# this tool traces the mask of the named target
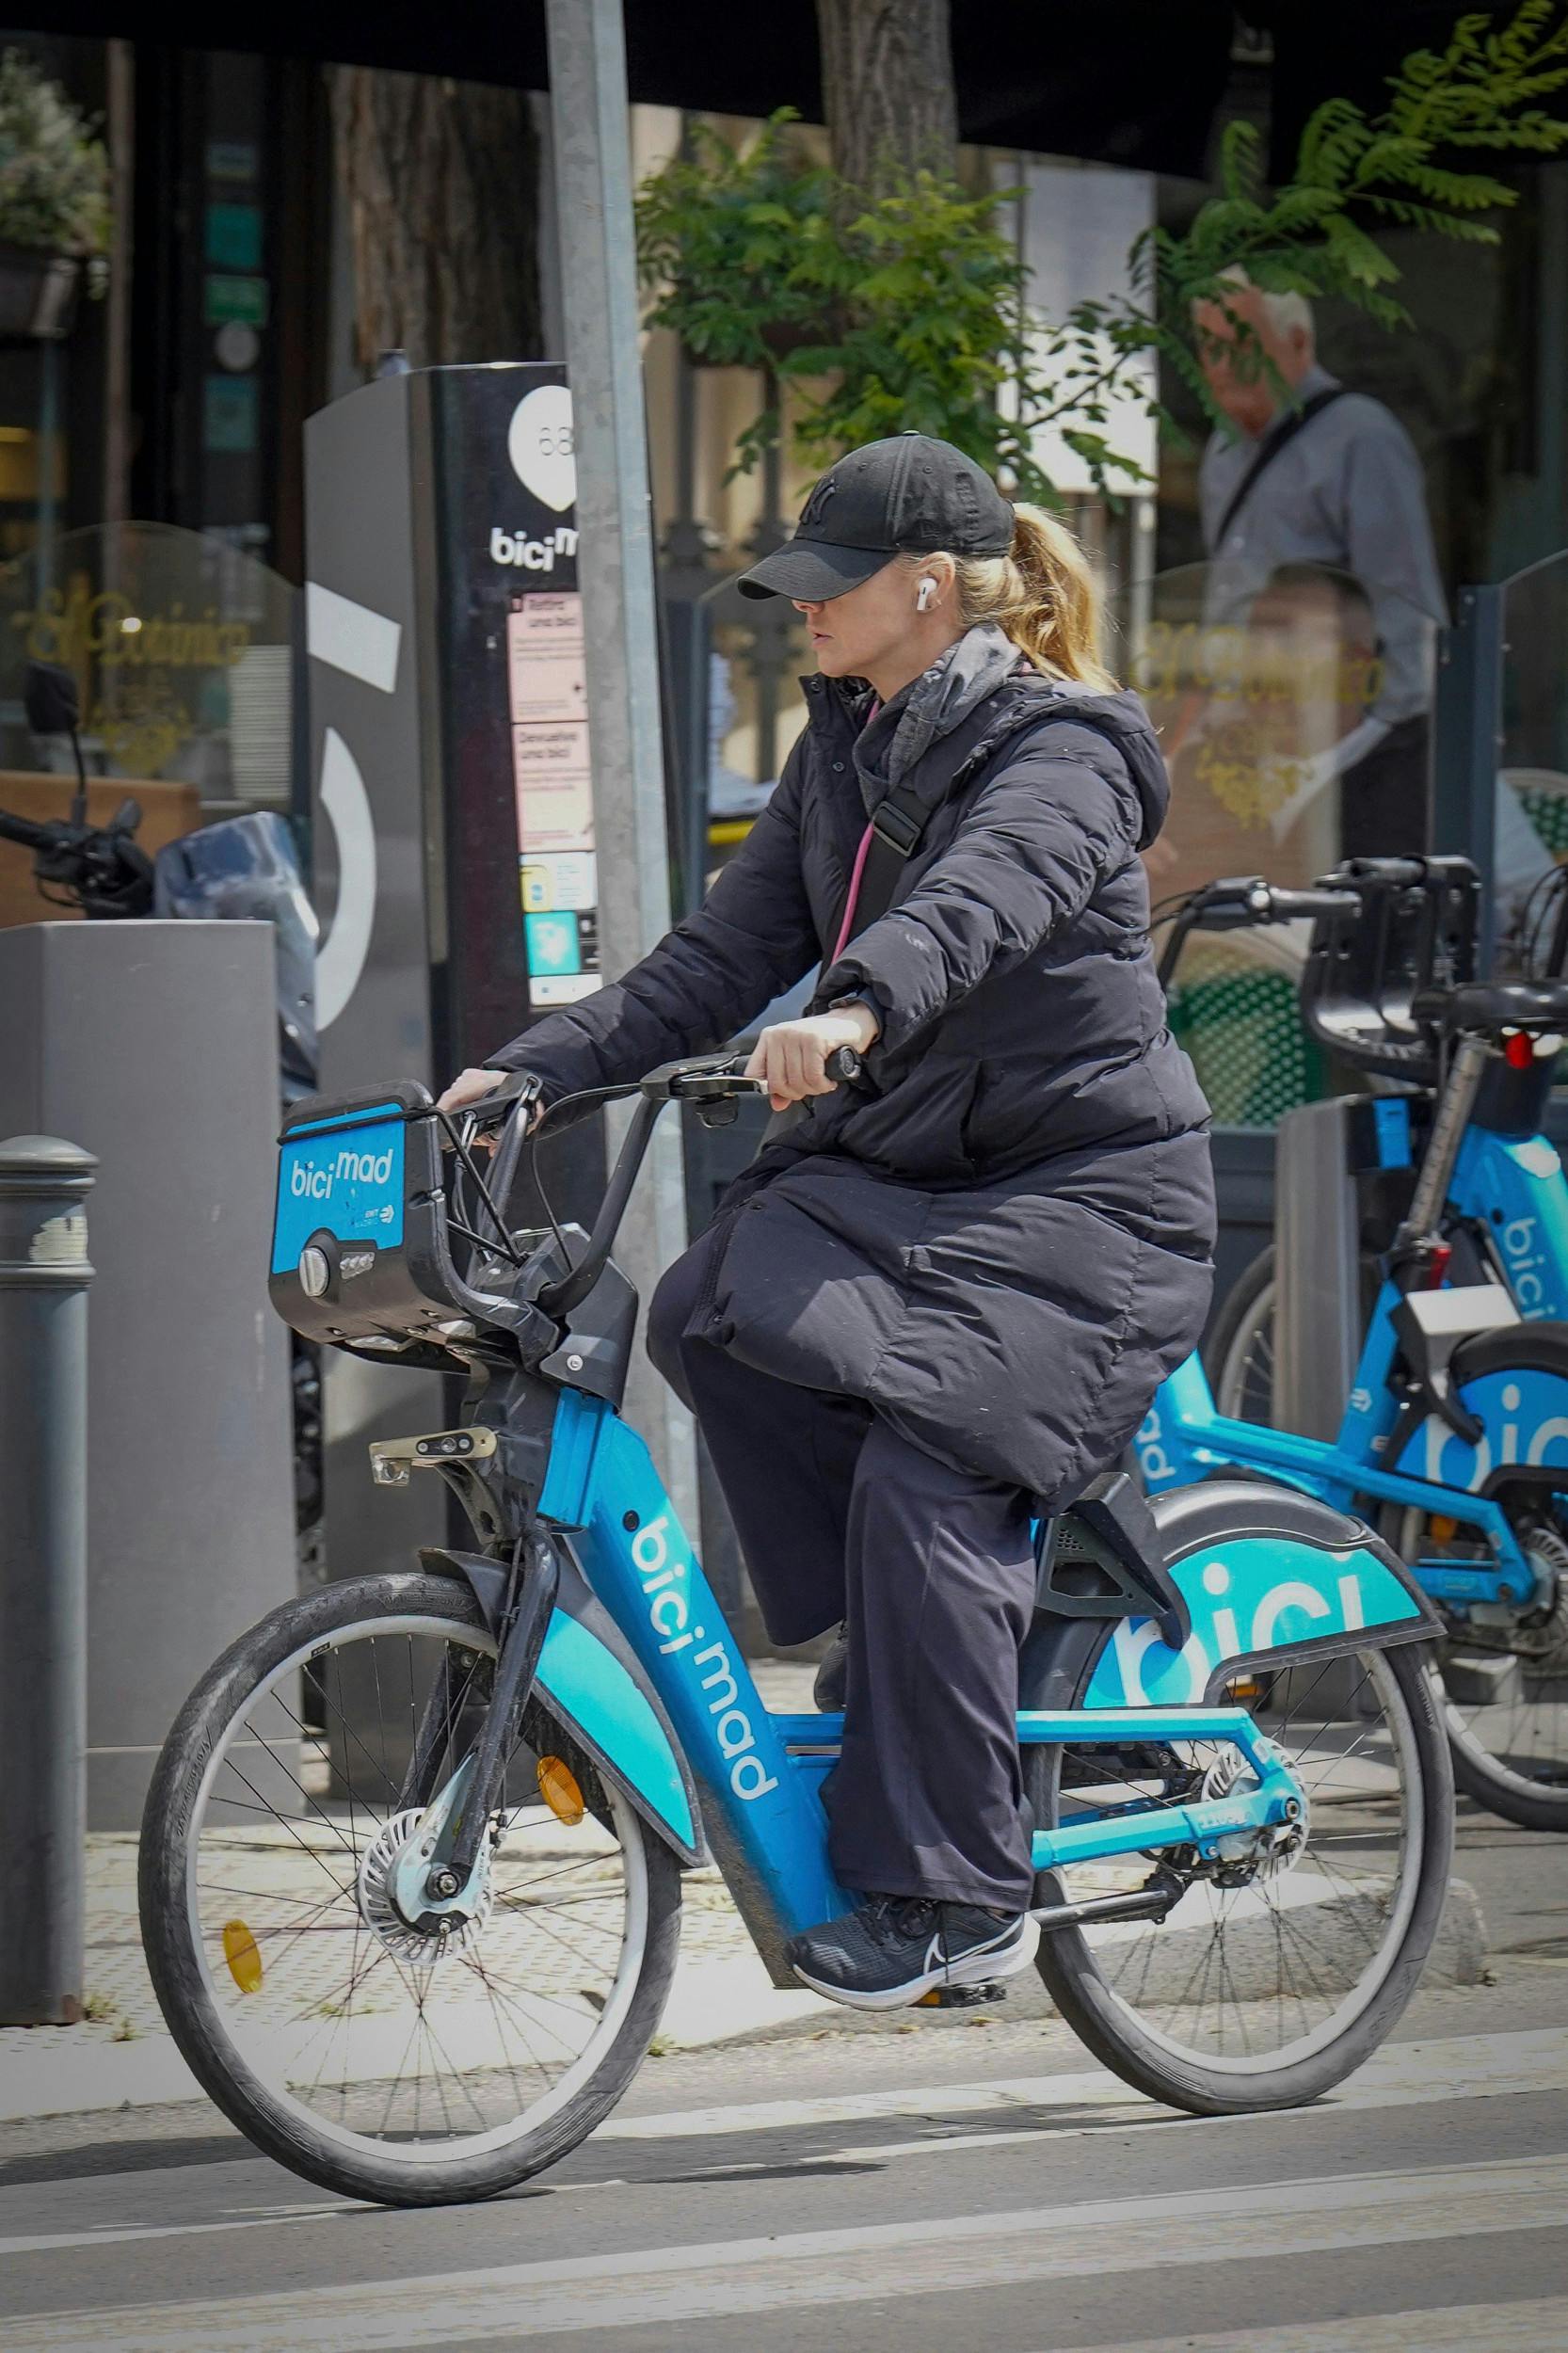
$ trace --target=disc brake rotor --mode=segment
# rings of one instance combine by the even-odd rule
[[[425,1819],[424,1809],[409,1809],[391,1817],[365,1851],[360,1864],[358,1881],[359,1904],[366,1926],[395,1958],[426,1967],[473,1943],[481,1933],[489,1916],[493,1898],[488,1869],[482,1858],[472,1893],[462,1910],[428,1913],[433,1925],[429,1929],[408,1921],[393,1900],[392,1882],[397,1865]]]

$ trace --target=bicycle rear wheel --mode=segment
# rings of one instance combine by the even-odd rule
[[[1288,2107],[1320,2097],[1360,2065],[1392,2029],[1412,1993],[1437,1929],[1446,1893],[1452,1840],[1452,1782],[1439,1709],[1424,1650],[1400,1649],[1289,1669],[1258,1686],[1246,1703],[1296,1772],[1308,1803],[1296,1843],[1282,1858],[1206,1866],[1190,1849],[1172,1857],[1187,1889],[1164,1919],[1067,1929],[1042,1936],[1037,1965],[1058,2009],[1103,2062],[1148,2096],[1203,2115]],[[1040,1748],[1033,1778],[1036,1818],[1057,1824],[1082,1810],[1199,1792],[1218,1796],[1233,1785],[1240,1759],[1225,1744],[1189,1742],[1148,1752]],[[1142,1886],[1160,1858],[1145,1855],[1070,1867],[1042,1882],[1040,1900],[1075,1900]],[[1110,1629],[1096,1636],[1078,1688],[1084,1691]]]
[[[411,2205],[489,2196],[533,2174],[575,2147],[616,2102],[642,2058],[666,1997],[679,1942],[680,1882],[675,1857],[539,1711],[524,1719],[527,1737],[557,1761],[547,1774],[520,1742],[490,1824],[486,1891],[468,1927],[439,1941],[408,1925],[390,1899],[391,1872],[420,1815],[402,1799],[405,1766],[440,1675],[440,1743],[427,1787],[441,1788],[468,1752],[496,1652],[468,1588],[436,1575],[396,1574],[344,1582],[280,1609],[233,1645],[199,1686],[172,1729],[150,1789],[141,1841],[140,1919],[153,1987],[177,2044],[214,2102],[257,2144],[304,2176],[349,2196]]]

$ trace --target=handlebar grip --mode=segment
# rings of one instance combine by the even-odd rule
[[[1301,890],[1271,888],[1271,903],[1273,915],[1279,920],[1359,915],[1361,903],[1357,894],[1349,890],[1323,888]]]
[[[825,1074],[836,1082],[856,1084],[863,1075],[864,1065],[861,1056],[853,1048],[846,1046],[836,1049],[826,1058],[824,1065]]]
[[[1421,856],[1355,856],[1344,861],[1340,872],[1346,882],[1362,881],[1409,887],[1419,886],[1428,880],[1432,863]]]
[[[5,811],[0,811],[0,838],[35,850],[52,846],[57,828],[21,818]]]

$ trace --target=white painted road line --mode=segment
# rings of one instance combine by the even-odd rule
[[[712,2137],[876,2121],[966,2116],[1027,2107],[1057,2112],[1078,2108],[1124,2111],[1130,2120],[1166,2121],[1167,2111],[1132,2092],[1107,2070],[969,2082],[611,2118],[595,2135],[595,2142]],[[1320,2106],[1327,2110],[1427,2104],[1515,2092],[1568,2090],[1568,2029],[1555,2028],[1504,2034],[1432,2039],[1386,2045]]]
[[[1180,2193],[677,2247],[664,2245],[605,2255],[230,2297],[21,2316],[8,2323],[7,2353],[357,2353],[368,2343],[385,2353],[456,2342],[506,2339],[523,2345],[541,2335],[724,2318],[730,2324],[750,2313],[1228,2262],[1330,2251],[1560,2228],[1568,2191],[1568,2157],[1298,2180]]]
[[[1552,2297],[1502,2304],[1372,2314],[1348,2319],[1200,2335],[1189,2334],[1118,2345],[1113,2353],[1561,2353],[1568,2341],[1568,2298]],[[1111,2353],[1103,2346],[1077,2348],[1077,2353]]]
[[[1226,2131],[1269,2122],[1279,2111],[1196,2121],[1130,2093],[1109,2073],[1097,2071],[791,2101],[772,2101],[610,2120],[587,2146],[606,2141],[662,2142],[768,2135],[865,2121],[930,2121],[1030,2109],[1063,2115],[1088,2108],[1093,2121],[1057,2123],[1046,2121],[971,2132],[946,2130],[920,2138],[848,2146],[803,2160],[826,2169],[1081,2138],[1113,2129],[1120,2133],[1169,2131],[1173,2124]],[[1349,2083],[1317,2107],[1322,2112],[1357,2112],[1480,2098],[1568,2091],[1568,2029],[1548,2029],[1398,2044],[1379,2052]],[[313,2222],[362,2209],[356,2201],[331,2201],[307,2206],[281,2206],[224,2220],[105,2228],[0,2236],[0,2259],[128,2242]],[[552,2184],[548,2179],[532,2186],[563,2195],[628,2186],[622,2179]],[[771,2153],[729,2168],[736,2175],[775,2162]]]
[[[291,2207],[273,2213],[181,2224],[112,2227],[0,2237],[0,2259],[119,2245],[132,2242],[280,2227],[323,2220],[349,2213],[382,2210],[357,2202],[335,2201],[311,2206]]]

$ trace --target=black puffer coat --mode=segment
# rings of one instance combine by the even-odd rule
[[[1064,1503],[1131,1437],[1160,1378],[1196,1343],[1209,1297],[1213,1215],[1204,1096],[1170,1034],[1147,937],[1147,887],[1136,853],[1159,832],[1169,791],[1158,745],[1137,698],[1055,685],[1021,664],[897,778],[934,808],[897,899],[821,978],[817,1004],[869,989],[884,1023],[868,1061],[871,1093],[837,1088],[762,1150],[720,1208],[729,1234],[697,1312],[699,1329],[751,1365],[807,1385],[866,1399],[916,1443],[948,1460]],[[836,680],[806,680],[810,718],[769,805],[701,907],[617,984],[542,1020],[491,1061],[537,1072],[549,1097],[616,1081],[730,1038],[832,949],[862,832],[884,780],[857,763],[865,702]],[[885,744],[897,698],[876,725]]]

